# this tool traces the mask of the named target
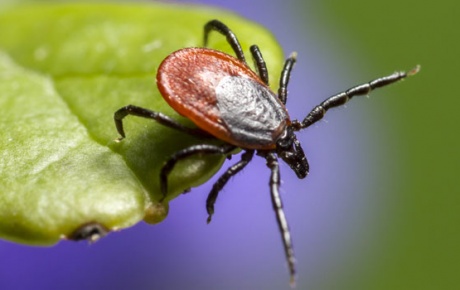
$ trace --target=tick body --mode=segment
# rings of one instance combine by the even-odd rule
[[[171,156],[164,165],[159,176],[163,196],[167,195],[167,178],[177,162],[192,155],[218,154],[228,156],[239,147],[243,152],[239,161],[227,169],[214,185],[206,201],[209,223],[214,212],[214,205],[221,190],[231,177],[243,169],[252,159],[255,153],[265,159],[270,172],[269,185],[271,199],[282,240],[290,274],[291,285],[295,280],[295,260],[291,236],[279,192],[280,180],[279,157],[289,166],[299,178],[305,178],[310,170],[307,159],[295,133],[310,126],[320,120],[329,109],[342,105],[355,96],[366,95],[373,90],[396,82],[418,72],[419,66],[408,72],[397,72],[351,88],[330,97],[312,109],[302,121],[290,119],[285,106],[287,99],[287,88],[291,72],[296,60],[295,52],[286,60],[280,77],[278,93],[273,92],[269,87],[269,79],[266,65],[261,52],[256,45],[251,46],[250,50],[258,72],[250,70],[240,44],[234,33],[224,24],[217,20],[211,20],[204,27],[204,45],[206,46],[210,31],[216,31],[224,35],[234,51],[236,57],[209,48],[185,48],[172,53],[161,63],[157,73],[157,83],[160,93],[172,108],[196,124],[195,128],[186,127],[162,113],[131,105],[120,108],[114,115],[116,127],[122,140],[125,136],[122,120],[128,115],[132,115],[152,119],[165,126],[205,139],[218,139],[224,141],[222,145],[201,144],[185,148]]]
[[[250,149],[275,149],[277,140],[290,122],[286,109],[277,96],[246,64],[227,54],[206,48],[187,48],[175,52],[168,56],[160,65],[157,76],[158,87],[163,97],[177,112],[193,121],[200,128],[218,138],[238,147]]]

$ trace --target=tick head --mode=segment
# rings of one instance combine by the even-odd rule
[[[303,150],[300,144],[295,135],[292,127],[288,126],[280,137],[276,143],[277,147],[276,148],[277,154],[283,161],[287,163],[290,167],[296,174],[299,179],[303,179],[308,175],[309,169],[309,165]]]

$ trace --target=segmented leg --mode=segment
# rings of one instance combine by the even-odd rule
[[[227,169],[225,173],[220,176],[218,180],[214,183],[213,187],[207,198],[206,205],[207,212],[208,214],[207,223],[211,223],[212,216],[214,213],[214,205],[219,193],[226,184],[231,177],[232,177],[242,170],[252,159],[254,152],[253,150],[248,150],[241,155],[241,160],[232,166]]]
[[[289,270],[290,274],[290,281],[291,285],[295,285],[295,258],[291,236],[288,224],[284,212],[281,198],[279,193],[280,179],[279,164],[276,155],[272,152],[267,152],[264,157],[266,158],[267,164],[271,171],[271,175],[269,184],[270,188],[272,204],[276,214],[277,223],[282,236],[282,239]]]
[[[145,118],[154,120],[163,125],[183,132],[191,135],[199,137],[212,138],[212,135],[198,128],[189,128],[179,123],[175,120],[159,112],[152,111],[148,109],[143,108],[132,105],[128,105],[117,110],[114,115],[114,119],[117,130],[121,137],[118,140],[125,138],[125,134],[122,121],[126,116],[131,115]]]
[[[208,41],[209,33],[213,30],[217,31],[225,36],[226,36],[227,41],[231,46],[235,53],[238,59],[243,62],[246,63],[245,57],[243,51],[239,42],[235,34],[224,24],[218,20],[212,20],[205,24],[204,29],[204,45],[206,48]]]
[[[227,155],[237,147],[229,144],[225,144],[221,146],[212,145],[204,144],[192,146],[179,151],[172,155],[167,161],[162,168],[160,174],[160,182],[161,190],[164,199],[168,191],[167,180],[169,174],[173,169],[177,162],[193,155],[201,154],[206,155],[216,154]]]
[[[297,53],[293,52],[288,59],[286,59],[281,75],[280,80],[278,92],[278,96],[282,103],[286,105],[287,97],[287,88],[289,81],[291,72],[294,65],[296,61]]]
[[[264,60],[259,48],[257,45],[252,45],[250,48],[251,53],[254,61],[255,66],[260,77],[263,82],[268,86],[269,84],[269,76],[265,61]]]
[[[313,109],[305,118],[301,123],[294,121],[293,124],[296,130],[299,130],[307,127],[313,124],[323,118],[326,112],[331,108],[337,107],[342,105],[349,101],[353,96],[368,95],[372,90],[389,85],[403,79],[407,77],[416,74],[419,70],[418,66],[413,69],[407,73],[405,72],[396,72],[390,75],[376,79],[364,84],[353,87],[345,91],[335,95],[327,99]]]

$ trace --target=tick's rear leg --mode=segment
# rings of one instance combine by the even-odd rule
[[[208,41],[209,33],[213,30],[217,31],[225,36],[226,36],[227,41],[231,46],[235,53],[238,59],[243,62],[246,63],[245,57],[243,51],[239,42],[236,36],[225,24],[218,20],[212,20],[208,22],[207,22],[204,27],[204,45],[206,48]]]
[[[264,60],[259,48],[257,45],[251,45],[250,49],[254,62],[256,68],[260,78],[268,87],[269,83],[269,77],[268,70],[266,66],[265,60]]]
[[[282,103],[286,105],[287,97],[287,88],[289,81],[291,73],[293,67],[296,62],[297,54],[296,52],[293,52],[288,59],[286,59],[281,75],[279,83],[278,96]]]
[[[125,138],[125,134],[123,126],[123,120],[126,116],[131,115],[154,120],[163,125],[170,128],[181,131],[190,135],[207,138],[213,138],[210,134],[198,128],[190,128],[185,126],[181,124],[175,120],[159,112],[152,111],[144,108],[132,105],[128,105],[117,110],[114,115],[114,119],[117,130],[121,137],[117,139],[119,141]]]

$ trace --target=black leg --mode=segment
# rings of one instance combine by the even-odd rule
[[[128,105],[117,110],[114,115],[114,119],[117,130],[122,137],[118,139],[119,141],[125,138],[125,134],[122,121],[127,115],[132,115],[145,118],[152,119],[163,125],[183,132],[195,136],[208,138],[212,137],[210,134],[198,128],[189,128],[179,123],[175,120],[159,112],[152,111],[147,109],[131,105]]]
[[[260,77],[264,83],[268,86],[269,84],[269,76],[266,64],[260,51],[260,50],[257,45],[252,45],[250,48],[251,53],[254,61],[255,66]]]
[[[211,222],[212,215],[214,214],[214,205],[219,193],[226,184],[231,177],[232,177],[242,170],[252,159],[254,152],[253,150],[248,150],[243,153],[239,162],[228,168],[226,172],[222,175],[219,178],[214,184],[212,189],[207,198],[206,205],[207,212],[208,214],[207,223]]]
[[[413,75],[419,71],[419,67],[418,66],[413,69],[407,73],[405,72],[397,72],[393,74],[373,80],[367,83],[353,87],[344,92],[342,92],[331,97],[322,102],[322,103],[314,108],[300,124],[294,121],[293,124],[296,130],[301,130],[299,129],[305,128],[313,124],[323,118],[326,112],[331,108],[343,105],[350,100],[353,96],[367,95],[373,90],[394,83],[407,77]]]
[[[289,81],[290,75],[293,67],[296,61],[297,54],[294,51],[290,56],[285,62],[280,79],[279,87],[278,92],[278,96],[282,103],[286,105],[287,97],[287,88]]]
[[[290,281],[291,285],[295,285],[295,258],[291,236],[288,224],[284,212],[281,198],[279,193],[280,179],[279,166],[278,161],[276,156],[274,152],[269,152],[264,154],[267,162],[267,166],[271,169],[271,175],[269,184],[270,188],[272,204],[276,214],[276,217],[279,229],[281,233],[286,257],[289,269],[290,275]]]
[[[209,33],[213,30],[215,30],[222,34],[226,37],[227,41],[231,46],[235,53],[238,59],[245,63],[246,63],[245,57],[243,51],[239,42],[235,34],[224,24],[218,20],[210,20],[204,27],[204,46],[207,47]]]
[[[225,144],[221,146],[203,144],[201,145],[195,145],[182,150],[177,152],[170,157],[164,165],[161,170],[160,175],[160,181],[161,191],[163,195],[163,199],[166,195],[168,190],[167,183],[167,178],[169,174],[173,169],[177,162],[193,155],[201,154],[205,154],[207,155],[212,154],[216,154],[227,155],[237,147],[229,144]]]

